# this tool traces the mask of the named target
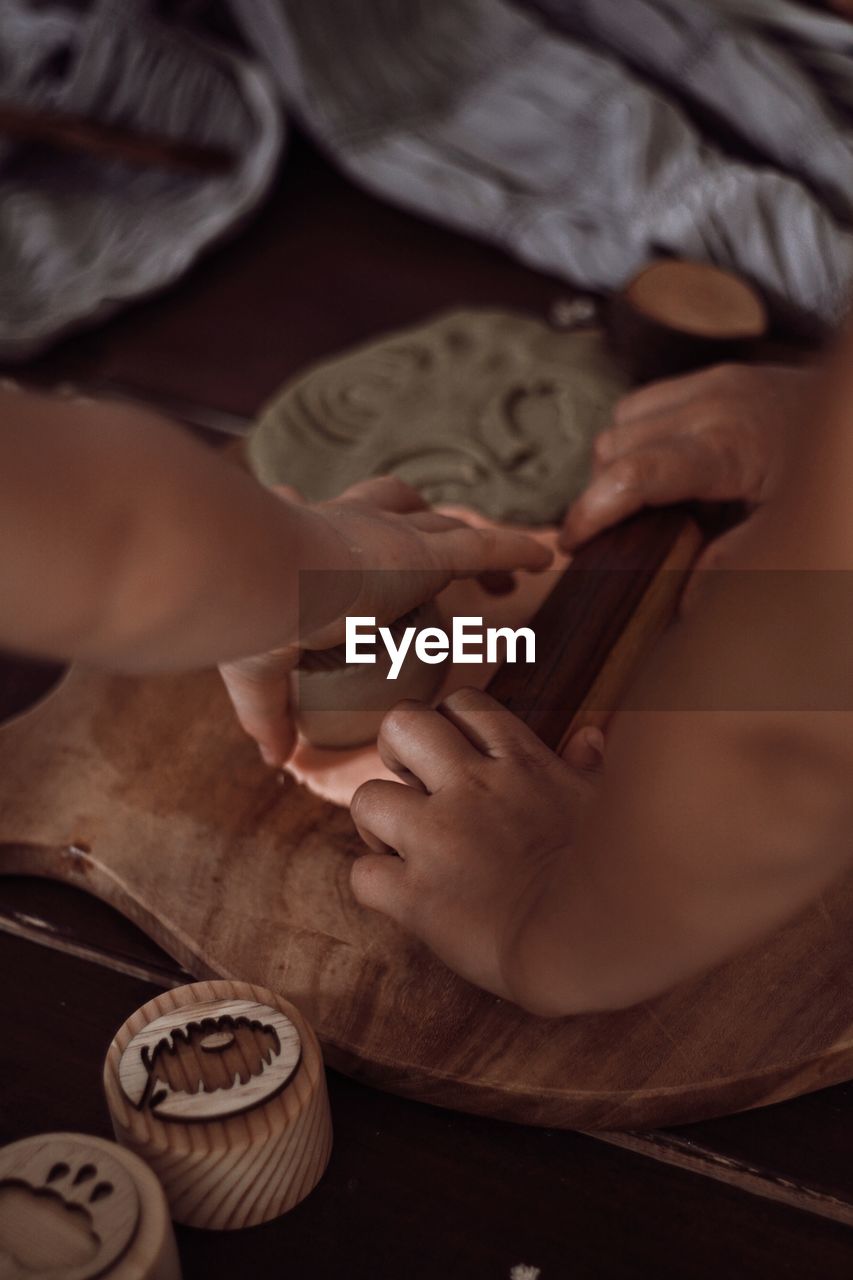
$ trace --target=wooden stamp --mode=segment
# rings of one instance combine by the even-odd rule
[[[314,1188],[326,1168],[331,1150],[331,1122],[322,1056],[316,1035],[297,1009],[270,991],[245,983],[220,980],[195,983],[166,992],[145,1004],[120,1028],[109,1049],[103,1074],[106,1094],[117,1140],[143,1157],[162,1181],[174,1220],[185,1225],[219,1229],[235,1229],[262,1223],[289,1211]]]
[[[4,1280],[151,1280],[180,1280],[180,1268],[166,1197],[152,1170],[138,1157],[108,1141],[83,1134],[57,1133],[27,1138],[0,1149],[0,1277]]]
[[[609,301],[607,308],[607,328],[613,349],[634,378],[641,382],[669,377],[721,361],[746,359],[751,345],[766,335],[769,323],[764,301],[750,284],[734,274],[707,263],[666,259],[650,264]]]

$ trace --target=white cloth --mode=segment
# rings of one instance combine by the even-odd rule
[[[501,246],[522,260],[585,288],[616,289],[653,256],[668,254],[716,262],[750,277],[782,312],[834,325],[847,307],[853,273],[853,24],[785,0],[491,0],[232,0],[231,11],[255,50],[255,60],[157,19],[146,0],[0,0],[0,99],[52,106],[232,148],[238,163],[225,177],[198,179],[41,152],[35,165],[23,148],[0,142],[0,359],[24,358],[54,337],[174,281],[204,248],[234,228],[262,199],[277,165],[284,129],[282,101],[348,175],[381,197]]]
[[[344,169],[370,191],[500,245],[526,262],[589,288],[615,289],[654,255],[672,254],[730,266],[755,281],[780,308],[835,324],[844,311],[853,279],[853,26],[782,0],[539,0],[522,8],[500,0],[281,0],[230,0],[234,14],[277,80],[285,101]],[[681,105],[685,100],[721,118],[749,161],[710,143]]]
[[[79,12],[49,0],[0,0],[0,99],[34,107],[50,106],[193,142],[214,142],[234,150],[234,170],[222,176],[198,178],[40,149],[36,163],[23,146],[0,145],[0,359],[24,359],[67,329],[104,317],[121,305],[173,282],[203,248],[235,227],[262,199],[275,172],[284,130],[279,100],[265,71],[257,64],[216,43],[196,38],[153,17],[145,0],[98,0]]]

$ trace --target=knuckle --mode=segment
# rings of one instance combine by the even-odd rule
[[[481,691],[469,686],[463,686],[449,694],[443,701],[442,705],[451,710],[465,711],[483,708],[485,695]]]
[[[413,700],[401,700],[385,714],[381,722],[379,732],[379,741],[385,739],[390,740],[407,736],[411,731],[416,720],[428,709],[426,705]]]
[[[610,482],[619,489],[627,491],[642,490],[652,485],[659,475],[660,467],[659,455],[649,450],[645,450],[615,461],[611,469]]]
[[[507,739],[505,746],[507,756],[511,758],[515,767],[525,771],[535,773],[542,769],[543,757],[547,754],[544,748],[540,750],[538,744],[527,739],[515,736]]]
[[[463,763],[460,767],[459,772],[464,782],[467,800],[473,795],[483,797],[491,794],[492,790],[489,780],[484,774],[481,761]]]
[[[741,438],[729,429],[718,429],[708,434],[706,440],[708,457],[703,459],[705,472],[709,471],[709,462],[713,465],[713,469],[720,478],[734,481],[743,468],[744,452]]]

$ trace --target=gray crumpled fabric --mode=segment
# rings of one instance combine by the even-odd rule
[[[32,107],[53,107],[195,142],[214,142],[234,150],[236,165],[227,175],[202,178],[133,167],[122,163],[40,151],[36,162],[27,148],[0,141],[0,359],[23,359],[69,328],[101,318],[125,303],[169,284],[185,271],[201,250],[233,228],[261,201],[276,170],[284,128],[280,101],[266,72],[254,60],[157,20],[147,0],[0,0],[0,100]]]
[[[396,203],[493,242],[538,268],[592,289],[616,289],[653,256],[671,254],[730,266],[753,279],[783,311],[836,324],[846,308],[853,272],[853,24],[782,0],[536,0],[516,7],[504,0],[237,0],[231,10],[277,81],[287,106],[355,180]],[[729,153],[708,141],[683,104],[723,123],[735,142]]]
[[[33,163],[26,150],[0,141],[0,359],[25,358],[52,338],[174,281],[204,248],[235,227],[262,199],[275,170],[284,128],[282,101],[349,175],[381,197],[497,244],[532,265],[592,289],[616,289],[652,257],[663,253],[716,262],[750,276],[782,311],[834,324],[846,309],[853,267],[853,24],[782,0],[487,0],[228,0],[255,53],[254,59],[156,18],[152,0],[0,0],[0,99],[63,108],[195,141],[230,145],[238,159],[231,175],[203,180],[57,156]],[[717,141],[719,122],[730,137],[728,151]]]

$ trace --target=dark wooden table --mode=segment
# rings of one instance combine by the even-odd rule
[[[529,1129],[449,1113],[375,1092],[329,1073],[336,1146],[328,1172],[316,1192],[284,1220],[248,1232],[222,1235],[178,1229],[185,1277],[290,1276],[315,1280],[506,1280],[519,1264],[540,1269],[542,1280],[793,1277],[826,1280],[853,1274],[853,1086],[839,1087],[766,1110],[663,1132],[593,1136]],[[74,338],[19,373],[49,382],[112,383],[134,389],[153,402],[179,400],[193,418],[193,407],[250,415],[270,392],[304,364],[395,325],[414,322],[446,306],[480,303],[518,306],[543,316],[567,287],[509,262],[498,253],[383,206],[353,189],[297,140],[268,205],[240,237],[205,259],[177,288],[94,331]],[[117,1025],[160,988],[188,979],[168,957],[110,909],[67,887],[17,878],[0,882],[0,1142],[47,1130],[74,1129],[110,1135],[99,1079],[104,1052]]]

